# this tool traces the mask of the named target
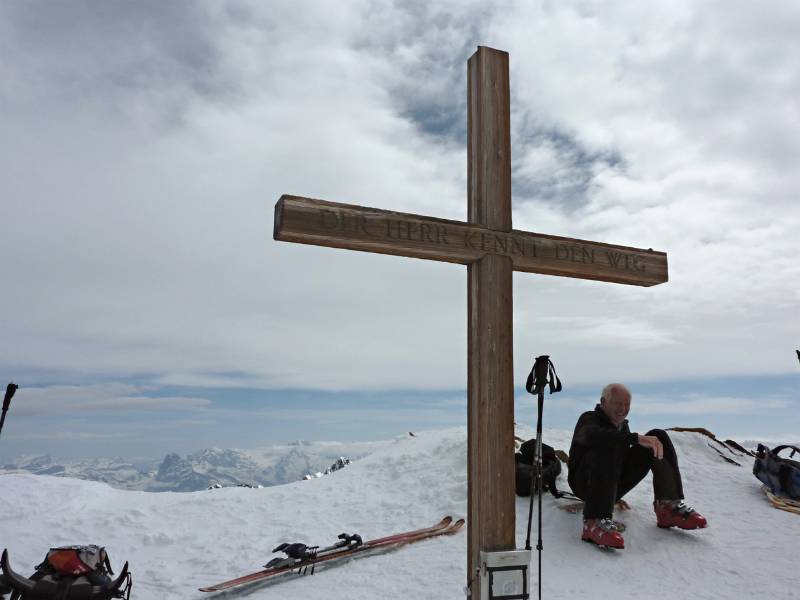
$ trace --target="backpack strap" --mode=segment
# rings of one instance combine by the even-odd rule
[[[556,477],[550,476],[548,480],[547,484],[552,495],[556,498],[560,498],[564,496],[564,492],[558,491],[556,485]]]
[[[565,498],[576,501],[582,501],[582,499],[578,497],[573,493],[568,491],[558,491],[554,484],[550,487],[551,492],[554,497],[558,499]]]
[[[786,444],[788,445],[781,445],[771,450],[771,452],[777,456],[782,450],[787,449],[792,449],[792,454],[791,452],[790,458],[794,457],[795,453],[800,453],[800,449],[796,446]]]
[[[560,492],[557,488],[556,482],[558,474],[558,458],[555,458],[556,463],[550,463],[547,467],[543,469],[542,476],[542,484],[548,488],[551,493],[555,498],[559,498],[563,496],[563,492]]]
[[[114,575],[114,573],[111,566],[109,558],[107,553],[104,553],[104,559],[103,563],[106,570],[109,575]]]
[[[582,500],[570,491],[559,491],[556,484],[557,478],[556,469],[551,469],[545,478],[543,478],[543,483],[547,485],[551,493],[555,499],[566,498],[578,501]],[[556,456],[557,462],[559,460]]]

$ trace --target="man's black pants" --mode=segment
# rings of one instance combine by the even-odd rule
[[[612,518],[614,503],[619,500],[639,483],[652,470],[655,500],[676,500],[683,499],[683,488],[675,449],[667,433],[659,429],[650,430],[646,435],[656,437],[663,443],[663,460],[656,459],[651,449],[640,445],[610,449],[604,448],[593,448],[588,451],[575,472],[570,471],[568,481],[575,495],[585,501],[584,518]]]

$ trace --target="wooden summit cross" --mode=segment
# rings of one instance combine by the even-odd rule
[[[286,195],[282,196],[275,206],[274,239],[278,240],[450,262],[468,266],[468,570],[473,600],[480,599],[479,580],[475,576],[481,550],[506,550],[515,548],[514,435],[514,403],[512,329],[512,272],[519,271],[646,286],[667,282],[667,262],[666,253],[522,231],[512,229],[510,139],[510,105],[508,53],[481,46],[468,62],[468,223]]]

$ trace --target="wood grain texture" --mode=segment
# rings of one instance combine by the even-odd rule
[[[465,223],[447,220],[294,196],[283,195],[276,205],[276,224],[274,236],[276,240],[286,241],[419,258],[463,264],[468,264],[480,258],[484,253],[465,244],[464,237],[469,230]]]
[[[510,257],[515,271],[588,279],[643,286],[655,285],[667,281],[667,257],[663,252],[516,230],[502,231],[493,230],[480,224],[409,214],[295,196],[283,195],[275,207],[274,239],[278,240],[464,264],[470,264],[490,254]]]
[[[512,221],[511,204],[510,92],[508,67],[509,58],[506,52],[480,46],[468,61],[468,222],[478,223],[487,228],[504,232],[510,231]]]
[[[468,224],[491,233],[479,235],[479,248],[487,254],[468,266],[468,470],[468,542],[467,573],[474,575],[480,567],[480,551],[515,549],[515,490],[509,483],[514,480],[513,309],[512,290],[513,258],[498,252],[498,239],[507,237],[505,252],[519,248],[523,257],[525,248],[513,245],[514,239],[504,234],[511,231],[511,176],[508,53],[480,46],[468,63]],[[473,576],[470,591],[472,600],[481,599],[480,579]]]
[[[507,256],[489,255],[468,267],[468,307],[469,321],[468,344],[468,517],[469,528],[468,555],[468,573],[475,575],[481,550],[515,549],[515,489],[510,483],[514,481],[514,439],[513,337],[512,263]],[[479,584],[472,581],[472,598],[480,598]]]

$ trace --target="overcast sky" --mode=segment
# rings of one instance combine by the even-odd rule
[[[634,392],[631,427],[703,425],[723,436],[800,440],[800,366],[793,350],[800,345],[800,168],[800,34],[800,4],[792,1],[556,2],[322,2],[47,2],[6,0],[0,4],[0,262],[2,266],[0,376],[21,385],[0,440],[0,458],[25,454],[150,456],[211,446],[249,447],[298,439],[375,439],[418,429],[466,424],[466,267],[272,241],[274,203],[285,193],[466,221],[466,62],[480,44],[510,53],[514,228],[666,251],[670,282],[650,289],[521,273],[514,274],[514,370],[520,420],[534,424],[534,401],[522,389],[534,355],[551,354],[566,387],[545,410],[545,425],[569,428],[609,381],[626,381]]]

